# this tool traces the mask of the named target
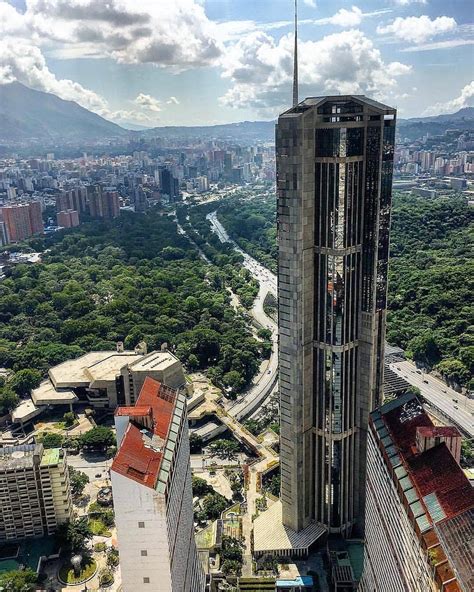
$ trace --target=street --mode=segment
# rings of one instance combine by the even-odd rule
[[[113,459],[107,459],[101,454],[86,453],[84,456],[82,454],[74,455],[69,454],[67,458],[68,465],[86,474],[89,478],[91,482],[95,480],[108,478],[108,470],[110,467]],[[95,476],[100,474],[100,477]]]
[[[244,259],[243,265],[247,268],[258,281],[260,286],[258,294],[250,311],[255,320],[262,326],[271,330],[273,346],[267,372],[260,377],[237,401],[227,406],[229,414],[240,421],[255,411],[270,395],[276,389],[278,374],[278,326],[264,311],[263,306],[265,298],[268,292],[272,293],[276,299],[277,293],[277,277],[252,257],[245,252],[233,241],[229,237],[225,229],[217,218],[217,212],[215,211],[206,216],[221,241],[231,243],[236,251],[240,253]]]
[[[420,389],[422,396],[448,420],[461,430],[465,436],[474,437],[474,401],[469,399],[464,395],[460,394],[440,380],[427,373],[424,373],[416,368],[415,364],[409,361],[404,361],[400,362],[395,362],[389,365],[390,369],[403,378],[412,385]]]

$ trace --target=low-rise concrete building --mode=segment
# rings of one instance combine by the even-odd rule
[[[58,448],[45,450],[41,444],[28,444],[0,448],[0,543],[53,534],[58,525],[68,520],[72,514],[72,502],[66,456],[66,451]]]
[[[132,351],[93,351],[75,359],[66,361],[50,369],[48,379],[42,382],[38,388],[32,390],[31,395],[33,403],[37,406],[54,405],[72,405],[82,400],[97,408],[114,408],[118,405],[130,405],[134,403],[147,375],[175,388],[183,386],[186,382],[182,367],[177,358],[170,351],[156,351],[148,353],[139,353]]]

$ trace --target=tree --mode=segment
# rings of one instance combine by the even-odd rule
[[[107,553],[107,565],[110,567],[114,568],[118,566],[119,562],[119,554],[118,550],[113,547],[110,547]]]
[[[222,572],[226,575],[233,575],[240,576],[242,569],[242,563],[238,562],[239,561],[226,559],[222,563],[221,568]]]
[[[67,427],[71,427],[75,422],[75,416],[73,412],[66,412],[63,417],[64,422],[66,426]]]
[[[17,406],[19,402],[19,398],[14,391],[13,391],[8,387],[2,387],[0,390],[0,415],[4,415],[8,413],[12,410]]]
[[[76,553],[84,550],[87,546],[88,541],[92,539],[93,534],[89,526],[87,517],[84,516],[79,518],[74,517],[70,520],[60,525],[57,530],[57,536],[59,539],[71,552]]]
[[[30,567],[22,570],[15,570],[3,572],[0,576],[0,585],[5,591],[12,592],[29,592],[36,589],[37,575]]]
[[[461,465],[466,468],[472,467],[474,460],[474,447],[472,443],[467,439],[463,439],[461,443]]]
[[[69,475],[72,493],[74,496],[78,496],[82,494],[86,485],[90,480],[88,476],[84,472],[77,470],[70,466],[69,467]]]
[[[269,480],[265,485],[265,488],[268,492],[276,497],[279,497],[280,493],[280,475],[279,473],[277,474],[272,476]]]
[[[16,372],[9,382],[10,387],[20,396],[24,396],[29,394],[31,390],[38,387],[42,379],[42,374],[37,370],[29,368],[25,368]]]
[[[203,500],[202,507],[205,515],[208,520],[214,520],[220,517],[221,513],[227,508],[228,502],[226,498],[220,494],[216,492],[205,495]]]
[[[460,360],[450,358],[443,360],[437,365],[437,369],[449,382],[453,382],[460,385],[467,381],[470,376],[469,370],[466,367]]]
[[[64,439],[62,435],[57,433],[49,432],[45,432],[41,439],[41,443],[43,444],[44,448],[56,448],[61,447]]]
[[[87,432],[81,435],[80,440],[82,447],[99,448],[104,448],[115,444],[115,437],[113,432],[110,428],[103,426],[98,426],[93,428]]]
[[[258,337],[263,340],[266,341],[271,340],[272,336],[272,333],[270,329],[266,328],[260,328],[257,333]]]
[[[99,582],[100,586],[106,587],[110,586],[113,582],[114,581],[114,577],[112,571],[109,569],[105,568],[100,571],[99,578]]]
[[[209,446],[209,450],[212,457],[217,457],[223,460],[235,460],[240,449],[239,444],[234,440],[218,439]]]
[[[234,573],[239,576],[243,562],[243,545],[238,539],[228,536],[223,536],[222,538],[221,559],[223,562],[222,570],[226,573]],[[229,569],[231,571],[224,571],[224,564],[228,565],[225,570]]]
[[[189,438],[190,450],[191,454],[196,454],[201,452],[202,451],[203,443],[203,438],[194,432],[190,434]]]
[[[225,373],[222,379],[225,386],[230,387],[233,391],[237,392],[242,389],[245,385],[245,380],[239,372],[235,370],[230,370],[232,371]]]
[[[440,353],[436,342],[435,335],[429,331],[428,331],[411,339],[407,346],[408,350],[411,351],[414,360],[427,365],[431,367],[439,361],[440,357]]]
[[[202,497],[209,493],[214,492],[213,488],[206,480],[194,475],[192,477],[192,487],[193,497]]]
[[[406,393],[412,394],[418,397],[422,396],[421,395],[421,391],[418,387],[411,385],[411,386],[407,388]]]

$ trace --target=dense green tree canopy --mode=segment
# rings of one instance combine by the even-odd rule
[[[97,426],[86,432],[80,436],[80,441],[81,445],[85,447],[98,448],[104,448],[115,444],[115,437],[113,432],[110,428],[103,426]]]
[[[0,575],[0,587],[9,592],[31,592],[36,589],[37,575],[30,567],[26,569],[7,571],[1,574]]]
[[[163,215],[159,210],[152,210],[145,214],[124,213],[114,221],[89,221],[80,227],[30,241],[32,247],[45,252],[42,263],[33,265],[20,264],[7,271],[7,277],[0,283],[0,365],[22,373],[15,381],[16,390],[23,392],[48,371],[49,367],[92,350],[114,349],[116,341],[124,341],[126,348],[133,348],[141,339],[147,342],[149,349],[159,348],[165,341],[192,370],[212,368],[211,378],[219,382],[225,374],[234,371],[239,372],[244,386],[250,382],[258,369],[261,347],[248,328],[245,318],[230,306],[229,285],[241,292],[242,299],[249,307],[259,287],[250,278],[247,271],[235,266],[238,255],[217,253],[215,263],[208,264],[199,257],[196,247],[177,231],[177,226],[172,216]]]
[[[429,199],[402,194],[395,192],[393,202],[391,241],[391,257],[389,269],[389,284],[387,340],[391,343],[403,347],[415,361],[430,368],[435,367],[449,380],[461,384],[468,384],[474,372],[474,315],[472,297],[474,290],[474,260],[472,256],[474,236],[474,212],[463,197]],[[220,218],[232,237],[245,249],[274,271],[276,264],[276,245],[274,227],[276,201],[268,199],[228,200],[218,210]]]

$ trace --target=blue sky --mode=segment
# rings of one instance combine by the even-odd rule
[[[0,84],[15,80],[77,102],[119,123],[132,122],[143,125],[197,125],[272,118],[290,102],[293,0],[108,0],[44,0],[10,1],[0,0]],[[325,0],[299,0],[300,96],[345,93],[366,94],[397,107],[401,117],[451,112],[474,103],[474,3],[469,0],[403,0],[332,2]]]

